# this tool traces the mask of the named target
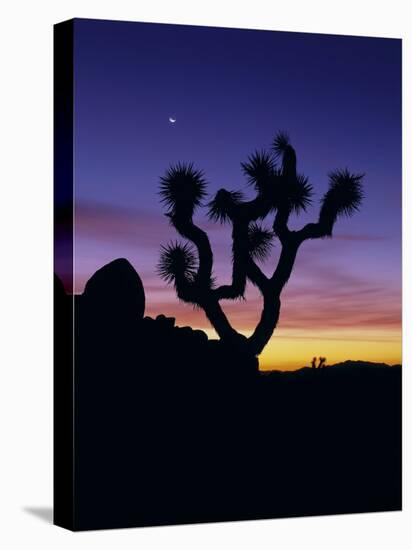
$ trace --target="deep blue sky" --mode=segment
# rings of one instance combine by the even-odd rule
[[[79,199],[127,203],[145,200],[149,206],[158,209],[155,193],[159,177],[171,162],[188,159],[203,168],[214,187],[243,185],[239,163],[254,149],[268,146],[278,128],[288,130],[299,156],[299,166],[321,192],[326,188],[326,172],[335,167],[349,166],[353,171],[367,172],[366,187],[373,186],[374,207],[367,201],[363,214],[378,228],[398,234],[389,214],[399,208],[401,165],[401,120],[400,41],[396,40],[292,33],[101,21],[76,20],[75,30],[76,130],[77,144],[76,159],[77,195]],[[173,126],[168,123],[168,116],[175,116],[178,122]],[[353,223],[360,224],[363,220],[359,216]]]
[[[287,130],[298,155],[298,169],[308,176],[316,191],[313,209],[297,223],[316,218],[318,202],[327,188],[327,174],[331,169],[347,167],[352,171],[365,173],[365,199],[361,213],[348,220],[341,220],[336,227],[337,240],[308,244],[307,257],[312,257],[320,268],[344,273],[381,288],[400,289],[401,173],[401,40],[120,22],[75,20],[75,187],[78,227],[76,231],[76,287],[81,290],[85,280],[104,262],[122,255],[130,259],[153,291],[153,301],[164,286],[154,273],[160,244],[176,236],[163,219],[157,194],[160,177],[172,162],[191,161],[205,172],[212,193],[222,186],[232,190],[246,186],[239,164],[254,150],[268,147],[278,129]],[[226,255],[218,251],[227,241],[224,233],[214,229],[212,236],[217,247],[217,273],[225,276],[229,270]],[[296,285],[303,284],[303,276],[296,267]],[[174,126],[168,122],[169,115],[178,119]]]

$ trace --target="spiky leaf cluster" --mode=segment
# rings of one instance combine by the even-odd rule
[[[295,181],[297,177],[297,165],[296,152],[290,143],[289,136],[284,132],[279,132],[274,139],[272,146],[276,159],[281,158],[282,160],[282,164],[281,175],[291,183]]]
[[[290,145],[290,140],[289,136],[286,132],[282,132],[282,131],[277,133],[274,139],[272,146],[272,148],[275,154],[276,158],[282,156]]]
[[[271,155],[264,151],[257,151],[248,157],[248,161],[241,164],[242,169],[248,180],[248,183],[254,187],[257,191],[261,192],[267,189],[273,183],[276,173],[276,169],[274,161]]]
[[[274,235],[272,232],[253,222],[249,227],[248,234],[248,244],[249,252],[252,258],[262,261],[266,259],[269,254],[273,244],[272,240]]]
[[[224,189],[220,189],[209,204],[209,208],[208,215],[211,220],[226,223],[231,217],[235,207],[241,203],[243,199],[243,194],[238,191],[229,192]]]
[[[179,163],[170,167],[160,181],[160,191],[161,201],[166,205],[169,214],[174,215],[179,214],[191,216],[196,208],[201,205],[202,201],[206,196],[206,189],[207,185],[202,171],[194,168],[193,164]]]
[[[278,185],[278,204],[281,208],[283,206],[291,212],[298,214],[302,211],[305,211],[310,206],[312,201],[313,189],[312,185],[308,182],[308,178],[304,175],[298,174],[297,176],[291,179],[281,179]]]
[[[161,253],[159,262],[157,267],[157,271],[161,278],[168,283],[176,282],[177,279],[183,279],[188,282],[192,282],[196,276],[197,266],[197,261],[196,256],[192,248],[187,244],[183,244],[176,242],[172,242],[165,246],[161,246]]]
[[[334,171],[329,174],[329,188],[323,198],[320,214],[320,221],[332,226],[339,216],[350,216],[359,210],[363,197],[362,181],[364,174],[356,174],[350,173],[347,169]]]

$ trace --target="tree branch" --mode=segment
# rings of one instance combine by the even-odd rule
[[[239,219],[239,217],[235,217],[231,220],[233,225],[232,232],[232,251],[233,255],[232,262],[232,281],[231,285],[222,285],[214,290],[214,294],[217,299],[236,299],[244,294],[246,283],[246,266],[249,253],[248,248],[248,224],[243,219]]]
[[[174,284],[178,298],[183,301],[187,303],[196,304],[198,298],[197,293],[194,288],[192,283],[188,281],[186,277],[183,275],[175,278]]]
[[[251,352],[256,356],[260,354],[270,339],[277,325],[279,317],[281,304],[279,296],[274,297],[270,294],[265,293],[263,296],[263,307],[261,317],[252,335],[248,339]]]
[[[217,332],[219,337],[223,340],[232,340],[238,338],[239,334],[230,324],[218,301],[210,298],[200,304],[204,310],[206,315],[210,322]]]
[[[316,223],[310,223],[306,224],[303,228],[295,233],[297,240],[301,243],[306,240],[311,239],[323,238],[329,236],[331,236],[333,227],[334,224],[327,224],[318,222]]]
[[[198,254],[199,264],[197,274],[196,281],[202,288],[210,287],[212,278],[213,260],[213,254],[208,236],[205,232],[193,223],[192,219],[183,219],[177,215],[169,215],[170,218],[173,225],[179,234],[191,241],[196,247]]]
[[[247,275],[251,282],[259,289],[262,294],[267,290],[269,284],[269,280],[266,276],[254,261],[252,258],[249,258],[247,264]]]
[[[237,207],[235,213],[236,216],[250,222],[258,220],[259,218],[263,218],[267,216],[273,207],[273,198],[271,199],[268,192],[260,192],[254,199],[240,203]]]
[[[289,279],[293,268],[299,246],[300,243],[295,238],[291,238],[284,244],[282,244],[282,248],[277,267],[270,280],[270,286],[274,295],[275,296],[279,296],[285,285]]]
[[[288,227],[288,222],[290,214],[290,209],[286,207],[281,207],[277,209],[275,218],[273,224],[273,229],[282,244],[286,242],[290,235],[290,231]]]

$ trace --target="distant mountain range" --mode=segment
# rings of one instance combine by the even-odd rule
[[[285,371],[275,369],[271,370],[263,371],[263,374],[274,375],[285,375],[285,377],[294,377],[307,374],[310,375],[311,373],[315,374],[329,372],[327,373],[358,370],[362,371],[365,369],[369,370],[394,369],[400,369],[402,365],[398,364],[390,365],[385,363],[356,360],[347,360],[342,362],[337,363],[320,368],[314,368],[307,366],[302,367],[295,370]]]
[[[356,368],[388,368],[401,367],[401,364],[390,365],[383,363],[374,362],[358,360],[346,360],[346,361],[338,363],[331,365],[326,368],[347,368],[351,367]]]

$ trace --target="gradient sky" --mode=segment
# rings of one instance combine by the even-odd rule
[[[298,170],[308,176],[315,190],[314,204],[307,214],[290,220],[293,228],[317,217],[320,198],[327,188],[327,174],[331,169],[348,167],[352,171],[365,173],[365,199],[361,212],[351,219],[340,219],[335,227],[335,238],[303,243],[291,279],[283,293],[281,318],[275,334],[260,358],[262,368],[297,368],[308,363],[312,355],[325,355],[330,363],[349,358],[395,363],[401,361],[401,44],[399,40],[85,20],[75,21],[75,292],[81,292],[93,271],[117,257],[127,257],[142,277],[147,295],[147,315],[174,315],[180,325],[188,324],[214,334],[202,312],[177,302],[174,292],[155,274],[160,246],[177,236],[164,218],[158,195],[159,179],[171,163],[188,160],[205,171],[211,196],[221,187],[247,190],[239,165],[256,149],[267,148],[278,130],[287,130],[298,154]],[[221,282],[228,281],[230,270],[230,241],[227,229],[211,224],[200,211],[196,220],[208,230],[215,252],[215,272]],[[250,287],[246,302],[222,303],[235,327],[246,334],[254,328],[262,310],[258,293]],[[262,267],[267,273],[274,270],[279,249],[277,245],[271,258]],[[178,120],[173,126],[167,119],[171,116]]]

